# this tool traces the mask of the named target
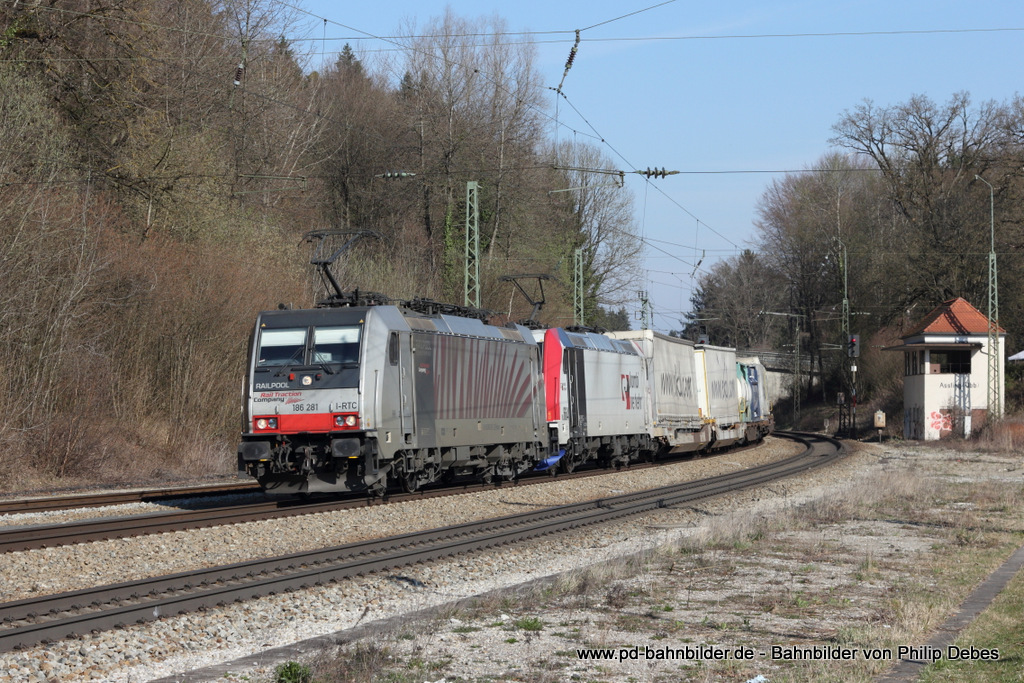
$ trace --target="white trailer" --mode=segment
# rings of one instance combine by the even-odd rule
[[[651,434],[663,449],[672,452],[683,452],[701,450],[713,441],[712,420],[701,413],[695,371],[695,345],[691,341],[668,336],[650,330],[609,332],[605,334],[615,339],[634,341],[640,348],[646,360],[650,391],[652,395],[649,401],[652,427]]]
[[[737,392],[737,366],[735,349],[702,344],[695,346],[694,353],[698,402],[702,417],[710,421],[712,425],[714,447],[725,447],[744,439],[745,429],[740,417],[740,398]]]

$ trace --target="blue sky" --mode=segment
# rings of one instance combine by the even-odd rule
[[[409,23],[422,26],[448,8],[467,19],[501,16],[511,31],[565,32],[538,36],[538,69],[546,86],[559,85],[576,29],[583,29],[577,56],[562,91],[584,120],[563,101],[558,110],[559,136],[600,134],[603,150],[622,171],[660,167],[683,173],[647,183],[640,175],[627,175],[626,188],[634,193],[638,229],[649,242],[642,277],[654,309],[654,329],[676,329],[694,287],[694,264],[703,256],[700,271],[756,241],[757,205],[767,186],[786,172],[806,169],[831,149],[832,125],[867,98],[884,107],[924,94],[941,105],[957,92],[968,91],[976,104],[989,100],[1007,102],[1020,92],[1024,70],[1024,3],[1013,1],[890,0],[765,2],[761,0],[724,0],[720,2],[633,0],[575,2],[394,0],[373,3],[302,1],[316,50],[331,53],[348,41],[361,58],[372,61],[375,50],[393,45],[366,36],[393,36]],[[548,113],[555,112],[553,92]]]

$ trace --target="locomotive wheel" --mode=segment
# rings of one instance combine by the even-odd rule
[[[419,477],[414,473],[408,473],[401,477],[401,483],[403,490],[407,493],[413,493],[419,490],[420,486]]]

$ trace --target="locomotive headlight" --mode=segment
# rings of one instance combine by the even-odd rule
[[[266,429],[268,423],[266,419],[264,418],[259,418],[261,419],[257,419],[256,424],[257,429]]]
[[[272,417],[270,418],[256,418],[255,425],[258,430],[276,429],[278,424],[277,418]]]
[[[336,415],[334,420],[337,427],[346,428],[354,428],[357,424],[357,416],[350,414],[348,415]]]

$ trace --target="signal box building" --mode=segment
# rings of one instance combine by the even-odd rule
[[[910,439],[936,440],[954,435],[968,436],[985,422],[989,411],[988,371],[989,361],[988,318],[963,298],[947,300],[928,314],[902,338],[903,344],[885,349],[904,353],[904,437]],[[998,412],[1003,413],[1005,330],[998,328],[998,375],[1000,404]]]

